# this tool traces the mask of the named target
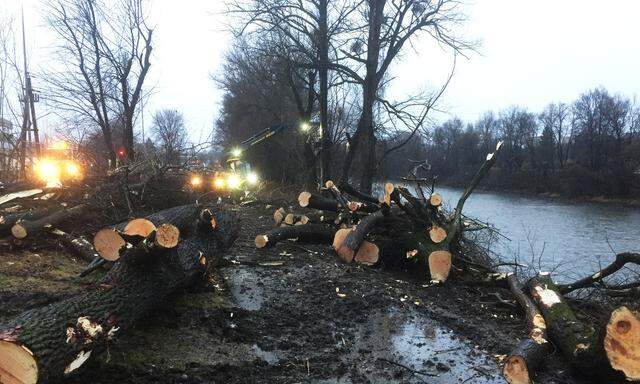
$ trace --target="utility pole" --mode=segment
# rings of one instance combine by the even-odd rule
[[[31,78],[28,69],[26,47],[26,39],[24,19],[24,8],[22,8],[22,32],[23,54],[24,88],[24,93],[22,97],[23,107],[23,120],[20,141],[20,174],[21,178],[26,178],[26,166],[27,142],[32,143],[32,132],[35,146],[36,155],[40,156],[40,149],[39,136],[35,111],[35,103],[39,100],[38,96],[34,94],[32,87]]]

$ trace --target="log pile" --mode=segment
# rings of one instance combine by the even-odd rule
[[[116,337],[122,337],[149,312],[165,301],[170,294],[194,284],[204,276],[211,261],[223,254],[233,242],[239,231],[238,219],[232,213],[218,206],[205,207],[194,205],[186,205],[164,210],[143,218],[129,221],[106,229],[110,235],[96,239],[103,247],[96,246],[99,255],[115,262],[111,270],[84,294],[41,308],[25,312],[0,327],[0,376],[4,382],[25,384],[50,380],[71,374],[91,357],[103,351]]]
[[[435,191],[433,186],[426,192],[421,180],[415,178],[414,192],[405,186],[388,183],[384,185],[384,194],[379,198],[362,193],[345,183],[338,185],[331,181],[327,181],[321,194],[305,191],[299,193],[298,202],[305,212],[287,212],[281,207],[274,212],[275,228],[256,237],[256,247],[261,248],[285,240],[331,244],[338,257],[346,263],[356,262],[367,265],[382,263],[392,266],[403,265],[411,269],[428,273],[429,280],[435,283],[447,281],[454,263],[464,263],[459,255],[462,244],[463,231],[474,222],[465,218],[462,212],[465,202],[494,164],[502,146],[499,142],[494,153],[489,154],[486,160],[462,195],[453,211],[448,213],[442,208],[442,196]]]
[[[550,273],[540,272],[531,278],[523,285],[519,284],[515,274],[510,274],[507,278],[510,290],[525,313],[529,330],[529,337],[522,340],[506,359],[503,368],[503,376],[511,384],[532,384],[534,376],[541,363],[556,349],[577,373],[597,379],[602,382],[640,381],[640,312],[635,311],[625,305],[620,305],[607,312],[601,321],[591,321],[580,319],[565,296],[579,289],[601,289],[609,293],[621,293],[640,285],[636,282],[617,286],[609,286],[602,280],[620,270],[629,263],[640,265],[640,254],[630,253],[620,253],[612,263],[596,273],[572,283],[559,285],[553,280]]]

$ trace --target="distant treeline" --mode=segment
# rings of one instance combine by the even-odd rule
[[[516,105],[498,113],[486,112],[478,121],[466,123],[456,117],[440,124],[421,137],[414,137],[409,144],[386,159],[383,169],[383,177],[390,178],[404,176],[412,166],[406,159],[422,160],[426,159],[431,166],[431,173],[437,175],[441,183],[452,185],[465,185],[473,175],[478,166],[499,140],[504,141],[504,149],[496,167],[485,183],[485,187],[492,189],[556,193],[573,197],[586,196],[597,196],[631,198],[640,198],[640,110],[630,99],[623,96],[610,94],[606,89],[598,88],[583,93],[572,104],[550,103],[538,114]],[[406,139],[406,135],[401,135],[382,144],[389,146]]]

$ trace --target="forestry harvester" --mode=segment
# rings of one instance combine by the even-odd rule
[[[256,189],[260,183],[259,175],[252,169],[251,164],[244,160],[243,156],[248,149],[275,135],[292,128],[291,125],[277,124],[266,128],[257,133],[226,152],[226,167],[219,167],[212,172],[213,176],[206,176],[201,173],[193,174],[190,179],[191,188],[201,189],[207,187],[206,182],[210,179],[211,187],[216,190],[223,191],[250,191]],[[299,128],[303,133],[307,133],[317,124],[307,123],[303,123]]]

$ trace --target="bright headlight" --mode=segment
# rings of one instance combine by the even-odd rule
[[[202,183],[202,179],[200,176],[194,175],[196,176],[192,176],[190,180],[190,184],[194,187],[199,187]]]
[[[241,184],[241,180],[239,176],[234,174],[233,174],[228,177],[227,182],[230,188],[238,188]]]
[[[47,182],[52,181],[59,181],[60,179],[61,170],[59,166],[56,162],[49,159],[41,159],[37,164],[36,168],[37,176],[42,180]]]
[[[223,189],[225,186],[225,180],[222,178],[218,177],[216,178],[215,178],[213,182],[214,188],[219,189]]]
[[[254,185],[258,183],[259,179],[257,174],[253,172],[251,172],[247,174],[246,179],[249,184]]]

